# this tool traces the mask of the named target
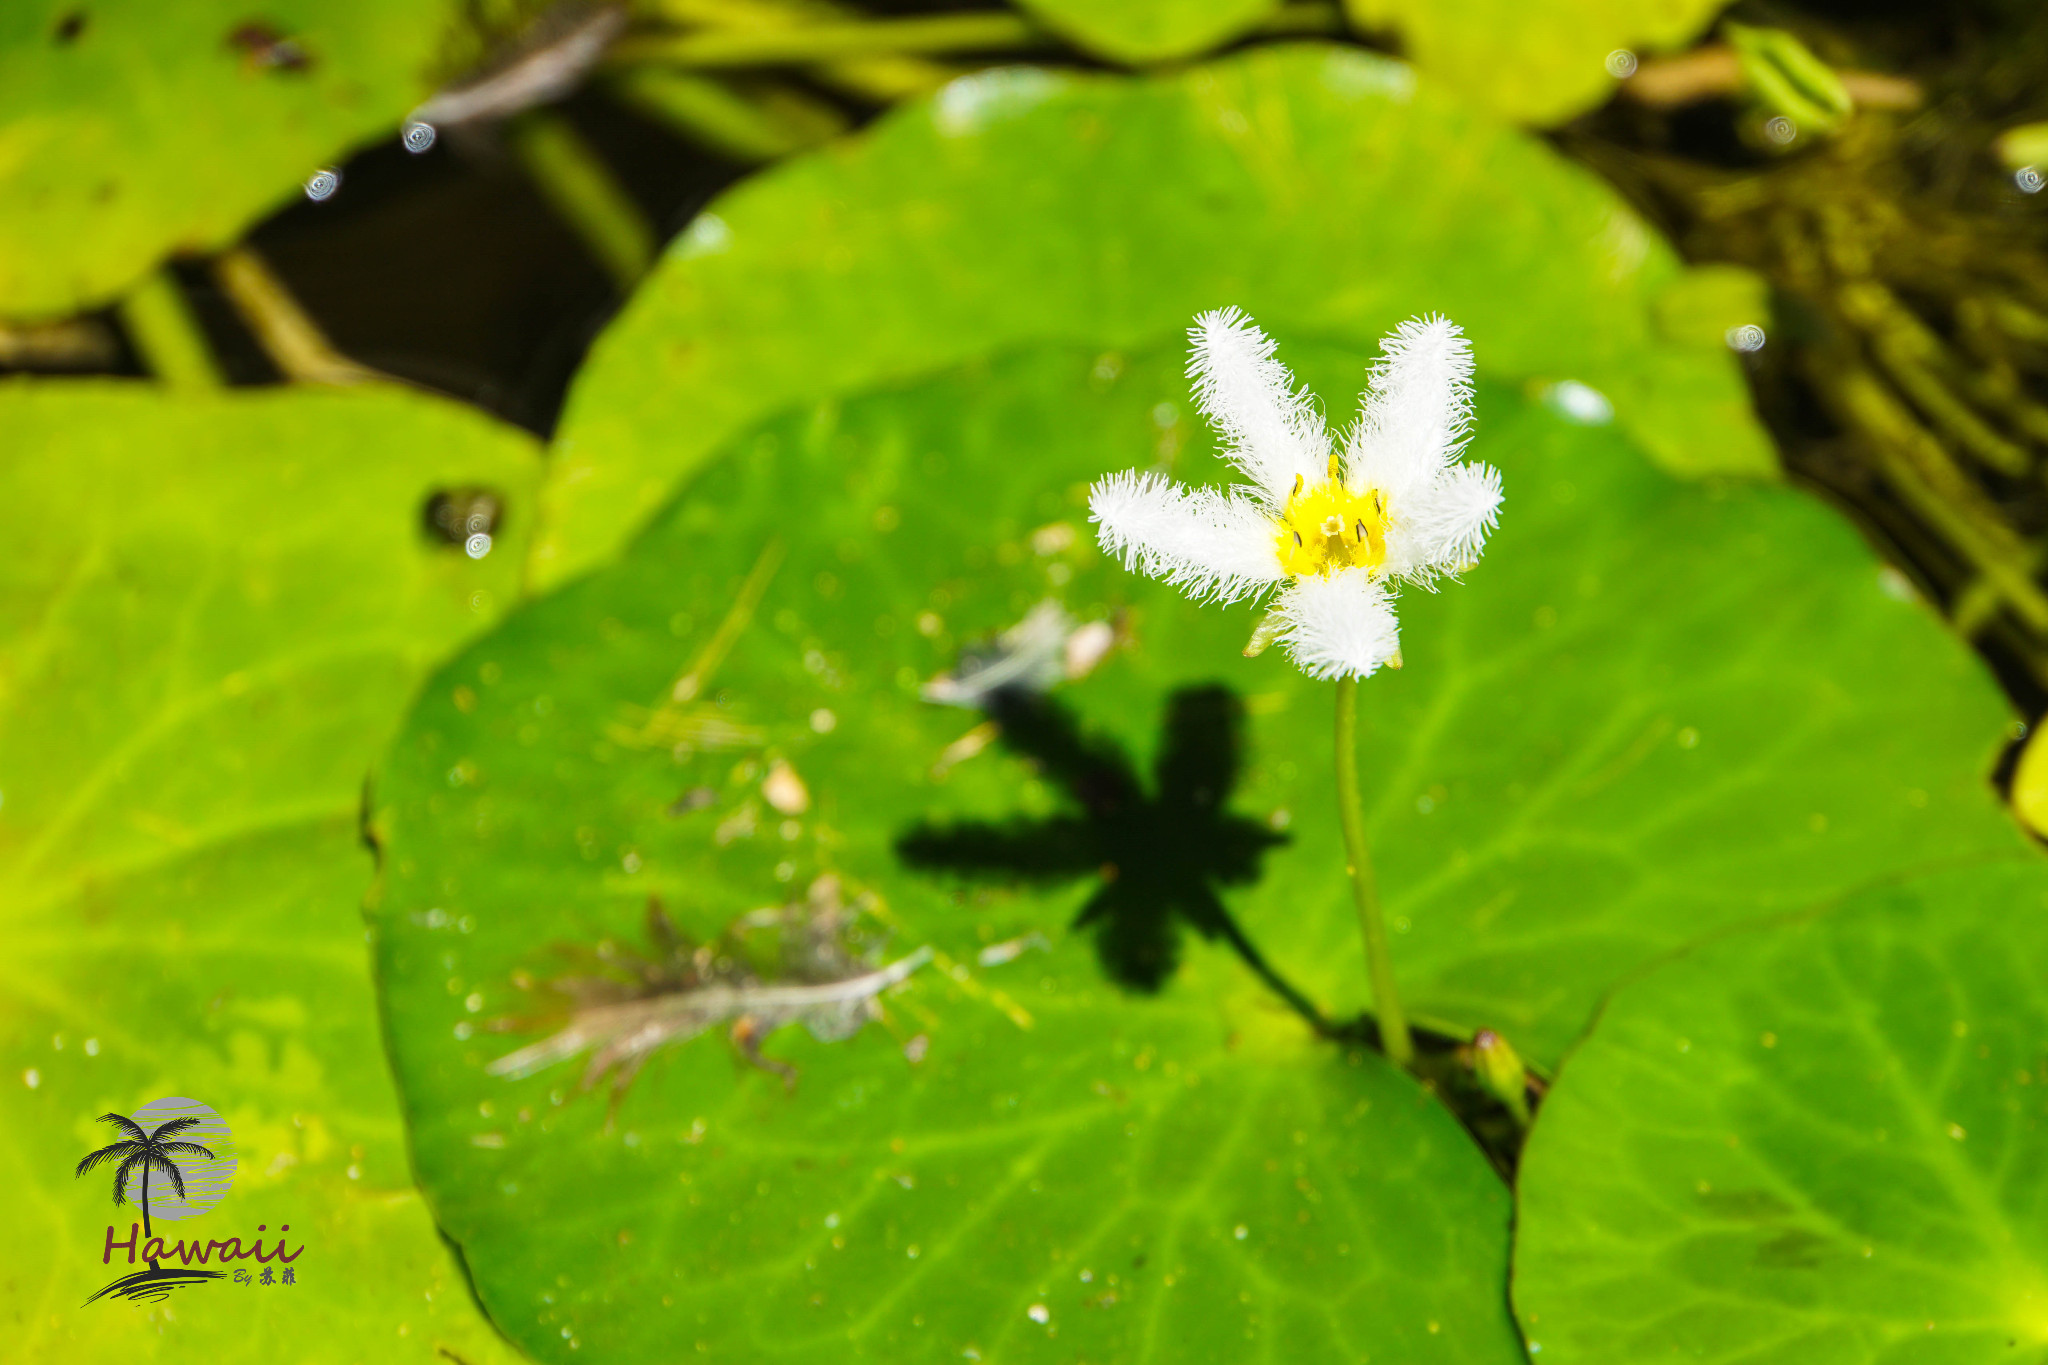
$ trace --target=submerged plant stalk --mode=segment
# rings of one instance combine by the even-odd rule
[[[1348,871],[1365,944],[1368,972],[1382,1047],[1388,1059],[1405,1069],[1412,1067],[1414,1048],[1407,1020],[1396,989],[1388,942],[1359,799],[1356,748],[1357,677],[1337,679],[1335,739],[1338,800]]]

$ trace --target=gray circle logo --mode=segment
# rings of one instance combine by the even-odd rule
[[[175,1221],[197,1217],[215,1207],[230,1189],[238,1167],[238,1152],[232,1131],[219,1113],[201,1101],[183,1097],[164,1097],[150,1101],[126,1116],[136,1125],[164,1146],[180,1142],[203,1151],[167,1150],[162,1157],[176,1165],[183,1187],[182,1194],[164,1170],[162,1161],[142,1163],[155,1167],[147,1192],[146,1209],[152,1221]],[[129,1173],[123,1192],[128,1203],[144,1206],[143,1173],[139,1168]],[[166,1124],[179,1124],[175,1133],[164,1133]]]

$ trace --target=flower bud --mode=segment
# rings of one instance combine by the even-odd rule
[[[1527,1071],[1518,1054],[1502,1036],[1490,1029],[1482,1029],[1475,1034],[1470,1048],[1475,1075],[1484,1089],[1503,1103],[1521,1126],[1527,1127],[1531,1118],[1527,1100]]]

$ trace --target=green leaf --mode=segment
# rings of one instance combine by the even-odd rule
[[[1607,60],[1615,51],[1662,52],[1686,46],[1707,28],[1726,0],[1570,0],[1466,0],[1452,5],[1426,0],[1347,0],[1347,8],[1369,27],[1396,29],[1405,53],[1427,77],[1476,107],[1526,123],[1552,127],[1605,102],[1617,82]]]
[[[1097,0],[1020,0],[1020,7],[1088,52],[1122,63],[1135,65],[1194,56],[1241,36],[1279,8],[1278,0]]]
[[[1762,326],[1772,318],[1768,283],[1753,271],[1735,265],[1715,264],[1691,269],[1658,296],[1652,306],[1659,333],[1675,341],[1689,341],[1702,346],[1725,341],[1730,330],[1747,325]]]
[[[452,404],[397,390],[259,392],[173,399],[140,384],[15,382],[0,386],[0,419],[16,455],[0,471],[0,527],[10,548],[0,580],[0,909],[8,939],[0,1117],[20,1195],[0,1271],[13,1339],[36,1358],[106,1359],[160,1351],[227,1361],[273,1359],[282,1344],[303,1360],[432,1359],[442,1345],[470,1363],[506,1358],[411,1186],[402,1131],[382,1053],[358,909],[371,870],[355,826],[362,776],[428,664],[490,621],[513,592],[539,464],[531,440]],[[102,1264],[104,1229],[118,1218],[99,1179],[74,1181],[71,1167],[105,1138],[94,1117],[165,1095],[192,1095],[216,1106],[236,1131],[242,1159],[235,1190],[190,1233],[252,1240],[260,1223],[305,1245],[295,1286],[204,1286],[164,1309],[84,1300],[117,1274]],[[497,545],[480,560],[426,535],[421,514],[432,492],[492,488],[506,503]]]
[[[1352,48],[1270,48],[1157,79],[1082,78],[1020,68],[964,78],[848,145],[784,163],[724,197],[683,236],[602,339],[575,384],[556,444],[532,571],[535,583],[556,583],[611,554],[715,448],[785,406],[921,374],[1039,340],[1122,349],[1166,342],[1200,310],[1235,303],[1275,330],[1367,348],[1405,315],[1441,309],[1465,325],[1489,374],[1514,381],[1579,380],[1610,397],[1622,426],[1662,465],[1684,472],[1769,472],[1774,460],[1720,339],[1671,341],[1653,328],[1649,302],[1682,273],[1676,258],[1612,192],[1532,139],[1480,119],[1416,82],[1407,68]]]
[[[1236,1358],[1254,1340],[1407,1360],[1497,1354],[1494,1185],[1448,1119],[1367,1056],[1354,1068],[1222,953],[1233,927],[1203,913],[1216,895],[1252,948],[1334,1013],[1358,1009],[1364,980],[1330,792],[1331,694],[1274,653],[1243,658],[1253,612],[1199,607],[1099,556],[1085,526],[1085,486],[1109,470],[1153,461],[1197,483],[1227,476],[1191,416],[1180,347],[1144,352],[1039,348],[923,382],[796,410],[731,443],[619,563],[518,611],[431,685],[378,780],[380,982],[421,1176],[495,1318],[530,1351],[642,1357],[700,1340],[715,1358],[980,1351],[992,1358]],[[2007,714],[1981,668],[1921,607],[1884,592],[1876,561],[1826,508],[1783,488],[1684,486],[1657,472],[1617,433],[1488,386],[1474,453],[1505,471],[1504,523],[1469,582],[1403,598],[1405,669],[1372,679],[1362,708],[1369,806],[1402,978],[1422,1015],[1505,1028],[1525,1055],[1552,1062],[1614,980],[1668,948],[1885,873],[2018,842],[1982,776]],[[658,1051],[606,1131],[603,1099],[577,1096],[578,1064],[510,1082],[483,1069],[526,1043],[483,1027],[534,1012],[517,982],[564,970],[549,945],[636,944],[650,895],[698,940],[831,874],[883,901],[891,959],[928,944],[946,956],[889,999],[890,1023],[834,1044],[783,1031],[766,1048],[801,1069],[793,1095],[708,1035]],[[1096,746],[1130,762],[1070,761],[1011,716],[1007,752],[970,712],[920,701],[919,686],[1050,597],[1081,621],[1119,621],[1124,643],[1054,698]],[[1167,720],[1206,684],[1245,706],[1242,776],[1152,783],[1153,763],[1205,750]],[[1283,342],[1282,355],[1341,418],[1369,355]],[[1162,798],[1207,787],[1214,805],[1165,819]],[[1115,1313],[1087,1308],[1111,1269],[1122,1277]],[[1277,1239],[1234,1262],[1237,1223]],[[1234,863],[1263,827],[1291,841]],[[1013,872],[941,875],[978,855]],[[1042,1301],[1060,1333],[1051,1339],[1026,1314]]]
[[[105,303],[172,253],[217,249],[296,194],[314,170],[334,164],[366,140],[395,129],[406,112],[431,92],[430,72],[450,36],[458,7],[441,0],[284,0],[254,7],[236,0],[29,0],[0,10],[0,317],[60,314]]]
[[[2037,122],[2015,126],[2006,130],[1996,139],[1994,146],[2001,160],[2009,170],[2016,171],[2048,160],[2048,122]]]
[[[2038,1356],[2048,1341],[2048,1235],[2040,1216],[2048,1157],[2048,992],[2048,876],[2037,858],[1948,872],[1869,891],[1826,913],[1709,944],[1620,989],[1590,1037],[1567,1061],[1523,1157],[1515,1297],[1528,1336],[1546,1363],[1683,1357],[1704,1362],[1984,1361]]]
[[[1533,404],[1491,388],[1474,453],[1504,470],[1508,498],[1499,535],[1467,585],[1403,600],[1404,670],[1375,678],[1360,705],[1366,793],[1402,978],[1423,1015],[1502,1030],[1539,1064],[1555,1060],[1620,974],[1717,926],[1789,910],[1878,876],[1965,852],[2016,847],[2019,837],[1986,778],[2011,713],[1982,667],[1830,511],[1805,496],[1766,488],[1690,488],[1654,471],[1612,426],[1581,425],[1562,396]],[[961,483],[911,467],[878,489],[791,471],[781,500],[724,516],[745,542],[725,552],[733,581],[774,528],[791,535],[824,516],[851,538],[869,506],[918,499],[980,553],[932,561],[931,532],[880,542],[872,553],[925,567],[891,570],[831,623],[816,600],[801,615],[876,684],[906,669],[927,678],[949,666],[945,651],[904,625],[932,609],[956,642],[1012,623],[1053,586],[1023,538],[1035,525],[1063,523],[1087,546],[1081,487],[1108,471],[1154,458],[1201,483],[1227,480],[1189,403],[1178,346],[1164,352],[1079,354],[932,387],[927,398],[867,401],[845,439],[852,451],[927,453]],[[1217,678],[1260,700],[1247,793],[1260,809],[1292,812],[1286,867],[1239,902],[1255,937],[1322,1000],[1358,1006],[1363,975],[1349,903],[1330,791],[1330,694],[1273,656],[1242,660],[1253,612],[1188,607],[1174,594],[1085,553],[1059,593],[1077,617],[1145,606],[1142,658],[1165,673],[1100,717],[1131,743],[1149,743],[1167,685]],[[1286,345],[1281,352],[1340,419],[1370,356],[1363,351]],[[967,615],[918,604],[916,598],[968,571],[990,596]],[[786,448],[803,422],[853,423],[829,405],[784,421],[770,443]],[[693,553],[708,554],[717,524],[690,522]],[[990,567],[988,540],[1009,544],[1015,572]],[[711,518],[695,488],[674,515]],[[898,634],[868,639],[866,622],[887,616]],[[860,500],[828,515],[830,496]]]

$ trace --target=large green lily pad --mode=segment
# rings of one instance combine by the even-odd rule
[[[1109,0],[1020,0],[1019,6],[1085,50],[1111,60],[1135,65],[1193,56],[1238,37],[1279,8],[1278,0]]]
[[[683,1341],[762,1359],[818,1354],[1228,1359],[1259,1347],[1423,1359],[1494,1352],[1496,1192],[1478,1155],[1400,1079],[1318,1040],[1220,946],[1173,961],[1177,923],[1218,895],[1253,948],[1335,1014],[1365,1003],[1330,794],[1330,695],[1276,655],[1242,658],[1250,612],[1198,607],[1098,556],[1083,521],[1086,482],[1117,466],[1157,461],[1196,481],[1224,474],[1189,414],[1178,344],[1143,353],[1039,348],[914,385],[797,410],[730,444],[618,564],[522,609],[438,676],[394,749],[373,800],[386,869],[377,923],[387,1017],[423,1180],[495,1318],[529,1350],[654,1356]],[[1884,591],[1876,561],[1824,507],[1785,489],[1689,487],[1659,473],[1618,433],[1489,386],[1476,453],[1505,471],[1504,525],[1470,582],[1404,602],[1404,669],[1368,684],[1362,744],[1399,969],[1420,1014],[1501,1028],[1538,1060],[1553,1061],[1614,979],[1677,943],[1898,870],[2018,842],[1983,777],[2007,713],[1979,667],[1924,609]],[[788,1030],[767,1047],[801,1069],[793,1095],[706,1036],[656,1053],[607,1132],[603,1099],[578,1096],[578,1064],[508,1081],[484,1068],[540,1034],[487,1031],[533,1009],[518,983],[565,970],[549,945],[635,944],[650,895],[697,939],[830,873],[885,904],[892,957],[929,944],[946,956],[889,1000],[890,1022],[834,1044]],[[1096,744],[1181,775],[1154,788],[1011,725],[1012,748],[974,752],[979,716],[918,697],[967,642],[1010,625],[1050,598],[1081,620],[1119,621],[1124,643],[1054,700]],[[1169,716],[1205,684],[1241,700],[1244,771],[1193,766]],[[1281,354],[1325,395],[1356,390],[1367,356],[1352,348],[1288,344]],[[1232,875],[1231,846],[1284,829],[1254,875]],[[1110,1265],[1123,1277],[1115,1313],[1091,1309]],[[1428,1265],[1427,1286],[1393,1283],[1399,1265]],[[1232,1261],[1240,1222],[1259,1258]]]
[[[333,164],[368,138],[394,131],[406,112],[430,94],[433,69],[462,10],[441,0],[273,0],[255,7],[235,0],[23,0],[0,8],[0,317],[56,315],[104,303],[172,253],[216,250],[293,195],[315,170]]]
[[[1612,400],[1618,422],[1660,464],[1681,471],[1769,472],[1775,462],[1719,335],[1667,337],[1651,321],[1655,297],[1684,277],[1676,257],[1608,188],[1533,139],[1474,115],[1397,64],[1354,48],[1274,46],[1170,76],[1142,80],[1001,69],[958,81],[852,142],[786,162],[723,197],[684,234],[597,345],[573,387],[555,447],[531,579],[555,583],[611,554],[715,448],[790,403],[865,389],[1039,340],[1122,349],[1175,335],[1199,309],[1238,304],[1273,329],[1371,347],[1388,319],[1442,309],[1468,329],[1495,376],[1520,380],[1577,379]]]
[[[1724,0],[1479,0],[1348,0],[1348,7],[1369,27],[1394,29],[1408,58],[1429,78],[1473,106],[1512,119],[1547,126],[1561,123],[1604,102],[1632,67],[1610,68],[1609,58],[1618,51],[1652,53],[1684,46],[1704,30],[1727,4]]]
[[[1564,1068],[1523,1158],[1515,1296],[1527,1335],[1546,1363],[1683,1358],[1707,1362],[1968,1362],[2038,1358],[2048,1346],[2048,1124],[2048,869],[2031,857],[1879,887],[1826,914],[1709,944],[1623,988]]]
[[[512,596],[539,463],[530,439],[449,403],[399,391],[279,392],[176,399],[139,384],[15,382],[0,387],[0,419],[16,455],[0,473],[0,521],[9,549],[0,584],[0,904],[9,946],[0,998],[0,1118],[18,1194],[13,1235],[0,1255],[0,1305],[12,1340],[31,1358],[106,1359],[157,1355],[220,1360],[507,1359],[415,1192],[374,1013],[358,905],[371,875],[356,821],[362,775],[428,663],[490,622]],[[73,1180],[74,1163],[110,1138],[94,1118],[166,1095],[194,1096],[217,1107],[236,1132],[241,1162],[233,1191],[201,1221],[168,1232],[245,1240],[290,1223],[297,1284],[204,1285],[159,1306],[84,1300],[120,1272],[101,1264],[105,1227],[134,1213],[112,1208],[104,1174]],[[437,488],[495,489],[506,505],[497,545],[479,559],[426,537],[421,511]]]

